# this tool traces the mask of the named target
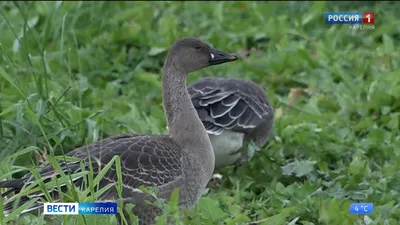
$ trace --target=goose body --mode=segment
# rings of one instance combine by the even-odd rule
[[[186,86],[186,78],[189,73],[210,66],[236,60],[236,56],[227,54],[212,48],[207,44],[195,38],[184,38],[175,42],[169,51],[163,69],[163,103],[169,128],[169,135],[152,135],[124,134],[110,137],[76,149],[66,155],[80,159],[80,162],[71,162],[59,161],[60,167],[67,174],[78,174],[82,169],[83,164],[86,171],[91,167],[96,175],[115,155],[120,157],[122,172],[122,197],[125,203],[134,203],[133,213],[139,217],[139,223],[143,225],[154,224],[156,216],[160,215],[160,210],[154,206],[147,204],[145,200],[152,201],[156,199],[138,189],[140,185],[155,188],[158,197],[168,199],[171,193],[175,188],[179,188],[179,203],[184,207],[191,209],[200,197],[211,177],[214,170],[214,156],[210,140],[191,102]],[[3,193],[2,198],[12,193],[19,193],[26,185],[30,184],[36,180],[30,173],[20,179],[0,182],[0,188],[8,188],[7,192]],[[7,199],[4,209],[6,215],[14,209],[13,204],[16,200],[19,206],[37,197],[44,197],[44,193],[37,192],[23,197],[18,201],[14,196]],[[99,184],[99,189],[109,184],[115,184],[119,181],[116,170],[113,166],[102,178]],[[39,172],[44,182],[61,175],[50,165],[44,165]],[[116,188],[111,188],[99,197],[98,201],[113,201],[118,199],[118,193]],[[44,205],[38,198],[26,211],[37,209]],[[58,201],[58,191],[57,187],[46,189],[54,199]],[[74,181],[74,185],[79,187],[83,183],[84,177],[77,177]],[[66,188],[65,183],[59,186]]]
[[[215,168],[222,168],[242,161],[246,159],[247,153],[242,150],[251,140],[260,148],[264,146],[272,129],[274,116],[274,109],[270,103],[267,95],[261,87],[255,83],[249,80],[233,78],[229,79],[223,78],[210,77],[201,79],[188,86],[188,91],[194,106],[211,140],[215,155]]]

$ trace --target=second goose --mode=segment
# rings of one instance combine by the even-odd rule
[[[269,100],[267,95],[261,87],[252,81],[242,79],[209,77],[201,79],[188,87],[188,92],[200,118],[211,140],[215,154],[215,168],[222,168],[234,164],[243,164],[247,159],[247,153],[244,149],[250,141],[253,141],[257,147],[262,148],[265,144],[272,129],[274,117],[274,110]]]

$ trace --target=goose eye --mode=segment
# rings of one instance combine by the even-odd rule
[[[195,49],[198,51],[202,49],[203,48],[199,45],[195,45]]]

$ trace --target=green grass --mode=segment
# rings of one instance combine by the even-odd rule
[[[0,180],[21,176],[38,163],[34,153],[48,151],[57,155],[108,136],[126,132],[145,133],[165,133],[166,124],[161,103],[160,70],[168,48],[176,39],[186,36],[200,37],[219,49],[240,54],[251,49],[251,54],[234,63],[209,68],[197,72],[189,77],[189,83],[206,76],[240,77],[252,80],[265,87],[276,110],[274,136],[265,148],[256,152],[249,164],[233,173],[232,168],[222,170],[223,177],[218,185],[211,186],[193,211],[187,212],[183,224],[247,224],[251,222],[268,225],[295,224],[308,225],[399,224],[400,218],[400,33],[399,4],[387,2],[372,3],[332,2],[290,2],[286,3],[224,2],[203,3],[199,2],[95,2],[50,2],[20,3],[0,2]],[[325,25],[324,13],[330,11],[375,11],[375,29],[351,31],[347,25]],[[115,217],[78,216],[65,216],[64,220],[79,224],[115,224]],[[349,205],[354,202],[372,202],[375,206],[374,212],[367,216],[349,215]],[[17,224],[44,224],[43,215],[29,214],[18,219]],[[176,208],[171,204],[165,208],[174,214]]]

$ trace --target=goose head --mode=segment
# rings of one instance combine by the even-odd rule
[[[181,68],[187,73],[193,72],[210,66],[221,64],[228,62],[237,60],[239,58],[233,54],[229,54],[214,48],[199,39],[187,37],[178,40],[173,44],[168,53],[167,60],[171,62],[175,68]]]

